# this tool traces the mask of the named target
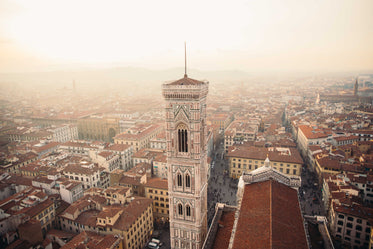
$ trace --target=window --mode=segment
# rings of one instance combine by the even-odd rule
[[[187,216],[191,216],[191,209],[189,205],[187,205],[186,208],[186,214]]]
[[[188,132],[185,126],[183,126],[178,129],[178,151],[181,152],[188,152]]]
[[[182,204],[179,203],[178,206],[178,213],[179,215],[183,215],[183,211]]]
[[[182,186],[182,177],[180,173],[178,173],[177,176],[177,186],[180,187]]]
[[[355,219],[352,217],[347,217],[347,220],[352,221]]]
[[[185,179],[185,184],[187,188],[190,188],[190,175],[188,174],[186,174]]]

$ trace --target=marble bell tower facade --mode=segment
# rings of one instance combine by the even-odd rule
[[[184,77],[174,82],[163,84],[162,90],[166,105],[165,109],[166,113],[167,168],[168,174],[169,209],[170,225],[170,236],[171,248],[183,248],[198,249],[202,247],[207,231],[207,163],[206,140],[207,136],[206,127],[206,99],[208,92],[208,82],[200,81],[188,78],[185,72]]]

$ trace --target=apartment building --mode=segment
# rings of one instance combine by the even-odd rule
[[[153,213],[155,221],[160,222],[168,222],[169,220],[169,206],[168,185],[168,181],[169,180],[160,178],[156,177],[158,178],[153,178],[149,179],[145,185],[145,197],[152,199],[153,199]]]
[[[266,148],[250,146],[235,145],[229,148],[227,156],[229,163],[229,174],[231,178],[239,178],[243,172],[250,172],[264,165],[267,158],[270,160],[270,166],[279,171],[288,175],[300,176],[302,171],[303,161],[299,153],[296,149],[292,148],[283,148],[279,147],[275,148],[274,147]]]
[[[119,134],[114,137],[114,143],[119,144],[123,144],[132,145],[134,150],[134,152],[136,152],[143,148],[149,148],[150,146],[150,141],[157,137],[157,135],[163,131],[163,126],[156,124],[150,124],[146,125],[143,125],[132,128],[123,133]]]
[[[153,231],[153,223],[152,200],[144,197],[131,197],[129,203],[122,205],[116,204],[110,205],[106,205],[107,200],[103,197],[88,195],[87,195],[71,205],[58,217],[62,230],[77,233],[85,231],[98,233],[102,235],[119,235],[122,239],[121,244],[124,249],[132,249],[143,248],[149,239]]]

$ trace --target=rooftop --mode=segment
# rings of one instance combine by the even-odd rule
[[[278,249],[297,248],[308,248],[305,230],[304,229],[302,215],[299,206],[297,190],[273,180],[255,183],[245,185],[244,193],[241,204],[236,231],[234,237],[233,248],[274,248]]]

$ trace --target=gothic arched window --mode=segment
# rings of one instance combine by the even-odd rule
[[[178,213],[179,215],[183,215],[183,209],[182,204],[179,203],[178,206]]]
[[[188,130],[187,130],[185,125],[180,125],[177,130],[178,134],[178,152],[188,152]]]
[[[177,186],[180,187],[182,186],[182,176],[179,172],[177,175]]]
[[[191,216],[191,209],[190,205],[186,205],[186,216]]]
[[[190,183],[191,178],[190,180],[190,176],[187,172],[186,174],[185,177],[185,187],[190,188],[191,184]]]

